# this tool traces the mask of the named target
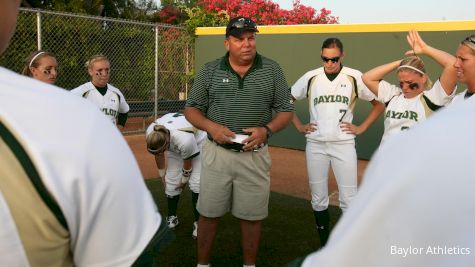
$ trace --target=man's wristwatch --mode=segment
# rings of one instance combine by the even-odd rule
[[[272,130],[266,125],[262,126],[267,130],[267,139],[269,139],[273,134]]]

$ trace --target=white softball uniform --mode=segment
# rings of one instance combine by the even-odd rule
[[[147,136],[153,131],[154,126],[158,124],[166,127],[170,132],[170,145],[167,154],[167,169],[165,177],[166,184],[165,193],[170,196],[174,196],[179,195],[182,191],[182,189],[176,189],[180,184],[182,174],[183,160],[192,158],[192,162],[193,170],[189,182],[188,181],[190,189],[195,193],[199,193],[199,189],[201,166],[201,157],[200,153],[202,146],[202,144],[206,137],[206,132],[194,128],[186,119],[182,113],[168,113],[161,117],[151,124],[149,126],[146,131]]]
[[[475,124],[467,121],[467,114],[475,114],[475,98],[471,97],[465,101],[442,110],[434,114],[431,119],[402,135],[397,135],[388,140],[375,154],[367,168],[363,182],[356,197],[349,208],[336,225],[325,247],[307,257],[301,266],[306,267],[334,267],[341,266],[364,267],[398,267],[402,266],[421,267],[473,266],[475,259],[475,240],[472,235],[475,222],[475,188],[473,162]]]
[[[357,192],[357,159],[354,140],[355,136],[342,131],[340,127],[341,122],[352,122],[355,105],[357,97],[370,102],[375,98],[374,94],[362,83],[360,71],[343,66],[337,77],[332,81],[327,78],[323,67],[305,73],[295,83],[291,89],[292,96],[297,100],[308,98],[310,115],[310,122],[315,123],[317,130],[307,135],[306,156],[310,187],[312,195],[312,208],[317,211],[328,209],[328,174],[330,163],[334,172],[338,184],[341,210],[345,210]]]
[[[72,90],[71,89],[71,93],[78,95],[93,102],[114,124],[116,124],[118,113],[127,113],[129,110],[129,106],[120,90],[110,84],[107,84],[107,90],[105,95],[102,95],[95,87],[92,82],[88,82]]]
[[[412,127],[417,123],[424,121],[437,109],[448,104],[452,99],[455,94],[456,89],[452,95],[447,95],[439,80],[437,80],[431,89],[425,91],[416,97],[409,99],[405,98],[400,88],[385,81],[380,81],[379,86],[377,100],[383,103],[387,103],[384,122],[384,132],[381,143],[383,143],[390,137],[400,132],[408,129]]]
[[[147,246],[159,227],[161,218],[153,199],[145,184],[133,154],[121,135],[91,104],[55,87],[0,68],[0,256],[0,266],[66,266],[70,264],[76,266],[130,266]],[[15,186],[18,182],[24,186]]]

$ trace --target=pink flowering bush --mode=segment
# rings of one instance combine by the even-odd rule
[[[299,0],[295,1],[293,5],[293,9],[289,10],[281,9],[279,5],[269,0],[203,0],[198,3],[199,7],[210,13],[225,11],[230,17],[241,16],[249,17],[256,21],[260,25],[280,25],[303,24],[333,24],[338,23],[338,17],[331,16],[331,11],[324,8],[321,9],[319,13],[312,7],[301,5]]]
[[[169,24],[174,24],[174,25],[183,23],[187,18],[185,14],[178,7],[171,5],[166,5],[162,7],[160,11],[155,13],[153,16],[152,20],[153,22],[157,22]]]

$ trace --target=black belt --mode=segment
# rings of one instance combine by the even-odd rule
[[[210,135],[207,135],[208,139],[212,142],[221,147],[234,152],[245,152],[258,151],[258,150],[266,145],[266,143],[263,143],[262,145],[255,149],[247,151],[243,149],[244,145],[245,144],[237,143],[236,142],[230,143],[220,144],[214,141]]]

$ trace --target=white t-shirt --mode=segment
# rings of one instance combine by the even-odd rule
[[[347,67],[343,67],[337,77],[331,82],[327,77],[322,67],[306,73],[295,82],[291,89],[292,96],[297,100],[308,98],[310,115],[310,122],[317,124],[317,130],[306,135],[308,140],[325,141],[336,141],[351,140],[355,138],[354,135],[343,132],[339,126],[341,122],[352,122],[356,98],[359,98],[368,101],[375,99],[374,95],[364,84],[361,79],[361,72]]]
[[[11,132],[27,153],[47,190],[57,202],[66,220],[70,236],[70,248],[75,266],[130,266],[144,250],[159,227],[161,219],[154,201],[145,184],[137,163],[129,147],[120,133],[95,107],[90,103],[73,96],[65,90],[19,75],[0,67],[0,121]],[[21,239],[3,195],[0,191],[0,266],[27,266],[23,246],[17,242]]]
[[[424,96],[431,102],[438,107],[447,105],[455,94],[455,89],[453,95],[447,95],[439,80],[437,80],[431,89],[425,91],[417,96],[410,99],[405,98],[400,88],[385,81],[380,81],[379,86],[377,100],[383,103],[388,103],[384,115],[384,133],[382,139],[382,143],[386,141],[390,136],[411,128],[417,123],[424,121],[431,115],[433,111],[424,98]]]
[[[329,240],[324,248],[306,258],[302,267],[339,267],[343,266],[362,267],[426,267],[473,266],[475,262],[475,240],[473,236],[475,221],[475,175],[472,167],[475,149],[473,138],[475,124],[468,121],[475,112],[475,98],[471,98],[459,104],[447,107],[433,115],[430,120],[390,139],[376,153],[369,164],[357,196],[331,233]]]
[[[168,113],[159,118],[148,126],[146,133],[148,136],[153,130],[154,126],[158,124],[166,127],[170,132],[170,143],[169,150],[176,153],[180,155],[182,159],[187,159],[200,152],[200,146],[203,141],[206,137],[206,132],[195,128],[186,120],[185,116],[181,113]]]
[[[129,106],[120,90],[110,84],[107,84],[107,90],[105,95],[102,95],[95,87],[92,82],[88,82],[70,91],[72,93],[87,99],[94,103],[114,124],[116,124],[116,120],[119,113],[127,113],[129,110]]]

